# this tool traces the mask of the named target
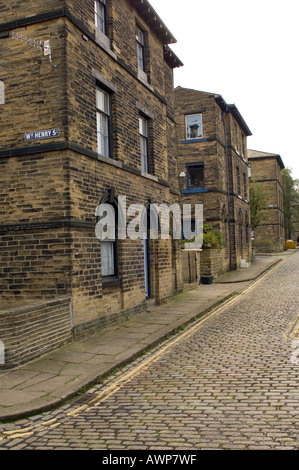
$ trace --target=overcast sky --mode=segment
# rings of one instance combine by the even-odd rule
[[[293,178],[299,178],[298,116],[299,106],[299,72],[298,57],[299,53],[298,0],[287,0],[283,2],[276,0],[149,0],[155,10],[177,40],[177,44],[169,45],[184,64],[181,68],[175,69],[174,85],[214,93],[220,94],[228,104],[235,104],[253,134],[247,141],[247,148],[280,155],[286,167],[291,169]]]

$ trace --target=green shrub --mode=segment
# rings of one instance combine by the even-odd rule
[[[216,248],[221,248],[223,245],[223,239],[219,230],[213,229],[211,225],[209,224],[204,224],[203,227],[203,247]],[[181,240],[181,248],[184,249],[186,243],[191,243],[195,241],[195,237],[191,238],[193,239],[185,240]]]
[[[204,224],[203,227],[203,247],[221,248],[223,245],[223,239],[219,230],[213,229],[211,225],[209,224]]]

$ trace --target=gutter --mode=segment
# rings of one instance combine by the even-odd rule
[[[222,112],[222,117],[224,129],[225,145],[226,166],[227,176],[227,192],[228,210],[228,214],[229,236],[229,262],[230,270],[232,270],[232,250],[231,229],[231,223],[230,202],[230,190],[229,169],[228,155],[227,138],[227,133],[225,119],[225,115],[230,112],[229,111],[228,107],[226,105],[226,109]]]

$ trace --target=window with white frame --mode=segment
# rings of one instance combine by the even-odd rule
[[[109,93],[101,88],[96,88],[96,100],[97,122],[97,133],[98,153],[106,157],[110,157],[110,127],[111,129],[110,120],[110,114],[111,98]]]
[[[189,140],[194,139],[198,139],[203,137],[202,120],[202,114],[191,114],[193,115],[189,115],[185,116],[186,135],[186,139]]]
[[[143,30],[137,26],[136,40],[137,42],[137,53],[138,69],[143,70],[141,71],[146,72],[145,48],[145,34]]]
[[[149,173],[149,120],[143,116],[139,115],[139,125],[140,143],[140,147],[141,167],[142,171]]]
[[[105,277],[110,276],[114,276],[115,274],[115,241],[110,241],[106,240],[108,241],[102,241],[101,244],[101,256],[102,272],[102,276]]]
[[[96,231],[97,229],[98,236],[101,241],[101,269],[103,277],[112,276],[116,276],[116,222],[117,218],[116,210],[113,204],[105,204],[101,205],[101,213],[98,213]]]
[[[95,0],[94,4],[95,14],[95,24],[96,28],[104,34],[107,35],[107,6],[107,0]]]

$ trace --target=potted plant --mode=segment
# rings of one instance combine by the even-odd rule
[[[203,247],[206,248],[221,248],[223,244],[223,240],[220,231],[218,230],[213,229],[210,224],[204,224],[203,227]]]

